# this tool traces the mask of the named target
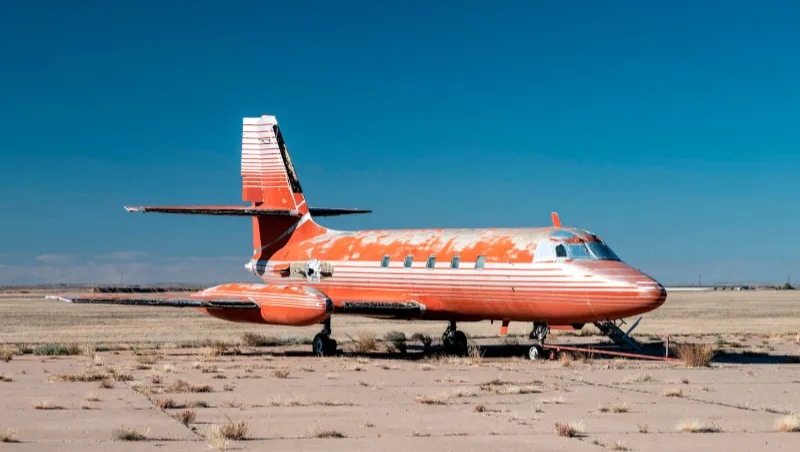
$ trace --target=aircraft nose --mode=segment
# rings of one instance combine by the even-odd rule
[[[645,308],[654,309],[662,305],[665,301],[667,297],[667,292],[663,285],[649,276],[642,274],[642,278],[636,281],[636,285],[638,288],[638,300]]]

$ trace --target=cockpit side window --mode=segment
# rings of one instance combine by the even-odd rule
[[[566,258],[567,256],[567,252],[565,247],[564,244],[558,244],[555,248],[557,258]]]

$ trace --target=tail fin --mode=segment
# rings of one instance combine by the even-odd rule
[[[259,259],[268,257],[283,246],[292,237],[301,239],[323,233],[327,230],[313,222],[311,216],[330,216],[369,213],[369,210],[343,208],[309,208],[306,201],[275,116],[264,115],[254,118],[243,118],[241,169],[242,181],[242,198],[251,205],[179,206],[147,206],[125,207],[130,212],[157,212],[162,213],[237,216],[252,216],[254,256]]]
[[[301,216],[309,212],[303,192],[292,163],[275,116],[263,115],[257,118],[243,118],[241,173],[243,180],[242,196],[244,201],[251,202],[254,207],[268,209],[297,211]]]

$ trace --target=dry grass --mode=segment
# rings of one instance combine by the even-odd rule
[[[186,406],[190,408],[209,408],[210,406],[206,401],[200,400],[196,400],[188,402],[187,402]]]
[[[680,422],[676,427],[677,430],[681,432],[696,433],[718,433],[722,431],[719,427],[713,424],[709,425],[704,424],[697,419],[688,419]]]
[[[339,431],[331,429],[318,429],[313,432],[313,437],[318,438],[346,438],[345,434]]]
[[[352,345],[354,353],[364,353],[373,352],[377,350],[377,340],[374,333],[365,332],[360,334],[358,338],[352,341]]]
[[[160,397],[152,400],[153,405],[162,410],[169,409],[182,408],[182,406],[175,402],[173,399],[165,397]]]
[[[644,434],[649,433],[649,426],[646,424],[637,424],[638,432]]]
[[[582,423],[567,423],[555,422],[555,431],[558,436],[570,438],[580,436],[584,432],[585,428]]]
[[[658,381],[649,374],[634,374],[624,379],[622,382],[623,384],[644,383],[654,382]]]
[[[4,374],[0,374],[0,382],[12,382],[13,380],[13,378]]]
[[[166,392],[177,393],[199,393],[212,392],[213,388],[209,385],[193,384],[181,379],[178,379],[166,387]]]
[[[613,413],[626,413],[629,411],[629,407],[627,403],[622,403],[620,404],[601,405],[598,407],[598,411],[604,413],[610,412]]]
[[[185,409],[176,414],[176,419],[186,426],[190,424],[195,422],[196,418],[196,412],[191,409]]]
[[[682,344],[676,344],[674,347],[674,352],[684,363],[687,367],[706,367],[710,365],[715,353],[714,348],[709,344],[701,344],[686,343]]]
[[[230,442],[222,433],[222,426],[215,425],[210,427],[206,434],[206,438],[208,442],[210,448],[222,451],[228,450],[230,446]]]
[[[79,374],[63,374],[53,375],[48,378],[49,381],[54,382],[91,382],[104,380],[110,377],[106,374],[102,374],[91,372],[86,372]]]
[[[220,427],[220,433],[223,438],[230,440],[241,440],[246,438],[248,433],[250,429],[249,424],[245,421],[238,422],[238,423],[228,419],[228,421]]]
[[[289,368],[277,368],[279,369],[274,369],[272,372],[272,376],[276,378],[283,379],[289,378],[290,370]]]
[[[796,414],[785,416],[778,419],[775,424],[776,430],[780,432],[800,432],[800,415]]]
[[[625,441],[617,440],[610,448],[611,450],[616,451],[629,451],[630,449],[627,445]]]
[[[31,403],[34,409],[41,410],[61,410],[65,408],[60,405],[54,404],[48,401],[36,401]]]
[[[98,402],[101,400],[99,394],[95,393],[88,393],[84,398],[85,401],[90,402]]]
[[[473,409],[474,412],[481,413],[486,412],[487,410],[486,406],[482,404],[478,404],[480,405],[476,405]]]
[[[113,434],[113,438],[117,440],[126,441],[144,441],[147,439],[146,435],[139,432],[132,428],[126,427],[120,429],[114,430]]]
[[[415,397],[415,402],[419,404],[430,405],[448,405],[449,396],[442,394],[437,395],[419,395]]]
[[[115,386],[115,381],[110,379],[103,379],[100,384],[99,387],[103,389],[113,389]]]
[[[5,443],[19,443],[19,438],[17,430],[12,428],[2,428],[0,431],[0,442]]]
[[[10,349],[6,347],[0,347],[0,361],[7,362],[8,362],[13,358],[14,354],[14,352]]]
[[[669,397],[682,397],[683,393],[681,389],[677,388],[669,388],[671,389],[666,389],[664,392],[664,396]]]
[[[75,343],[70,343],[68,344],[44,344],[37,347],[33,350],[33,354],[37,355],[54,356],[77,355],[83,354],[83,349]]]

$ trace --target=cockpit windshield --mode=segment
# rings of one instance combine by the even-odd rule
[[[589,260],[594,258],[590,253],[586,247],[584,243],[577,243],[575,244],[566,244],[567,250],[567,254],[569,258],[577,260]]]
[[[595,257],[600,260],[613,260],[620,261],[619,257],[603,242],[587,242],[586,244],[588,248]]]

